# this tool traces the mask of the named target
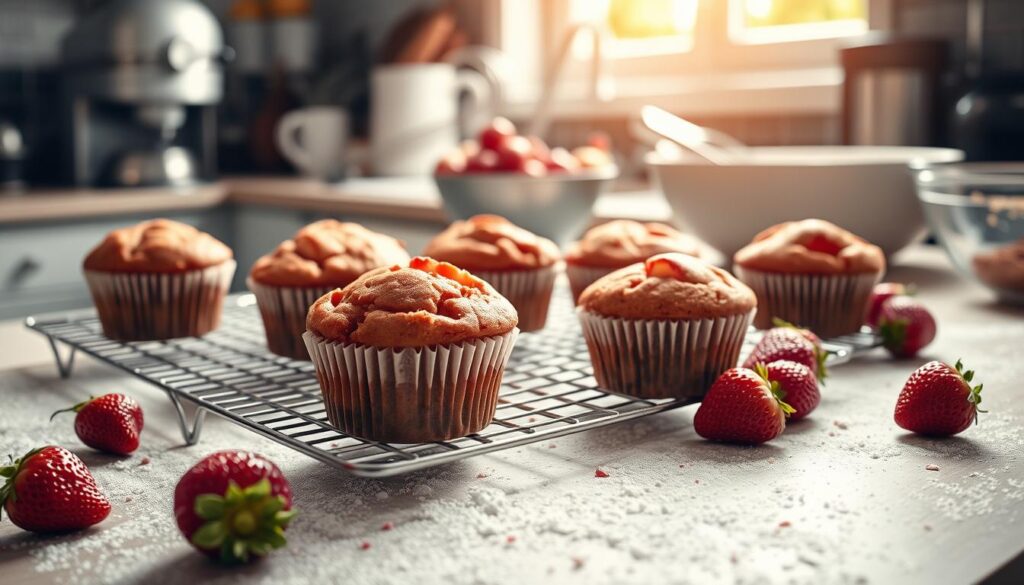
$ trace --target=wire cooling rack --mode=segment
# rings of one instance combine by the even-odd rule
[[[332,466],[364,477],[386,477],[686,406],[690,401],[667,399],[638,399],[606,392],[598,387],[566,287],[558,288],[546,328],[542,332],[521,334],[506,368],[494,422],[479,433],[450,441],[418,444],[390,444],[350,437],[328,423],[312,364],[277,356],[266,349],[262,324],[251,293],[227,298],[221,328],[205,337],[145,342],[118,342],[104,337],[94,310],[27,318],[26,326],[48,337],[61,377],[70,376],[77,350],[143,379],[166,392],[175,407],[185,443],[197,443],[207,410]],[[864,333],[825,342],[833,366],[879,344],[874,336]],[[745,352],[756,342],[759,333],[750,331]]]

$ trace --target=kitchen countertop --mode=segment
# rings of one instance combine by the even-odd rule
[[[371,215],[418,221],[445,222],[446,216],[436,187],[431,177],[385,178],[354,178],[340,183],[325,183],[308,177],[228,177],[210,184],[181,188],[103,189],[44,189],[0,196],[0,224],[58,220],[137,213],[152,213],[211,208],[229,202],[234,203],[283,207],[331,213],[343,212],[350,215]],[[644,220],[666,220],[670,215],[669,208],[661,197],[637,181],[619,180],[613,193],[606,194],[598,201],[594,211],[597,218],[628,217]],[[637,196],[643,201],[637,205]]]
[[[995,306],[987,292],[953,274],[937,249],[917,247],[904,254],[888,278],[918,284],[919,298],[936,313],[940,336],[919,360],[892,361],[881,350],[833,370],[818,410],[767,445],[753,448],[711,444],[693,434],[691,407],[386,480],[352,478],[217,418],[208,418],[201,443],[181,448],[171,406],[158,391],[82,356],[71,379],[58,380],[42,339],[12,323],[0,325],[0,394],[0,445],[17,454],[46,441],[64,444],[84,457],[115,506],[110,519],[79,534],[41,538],[0,521],[0,570],[8,583],[262,582],[275,585],[316,581],[355,583],[654,583],[964,583],[977,581],[1024,552],[1024,365],[1020,360],[1024,331],[1024,310]],[[220,448],[246,448],[266,454],[280,465],[292,483],[299,515],[287,533],[290,545],[249,567],[220,568],[190,550],[174,529],[169,502],[177,477],[202,456]],[[909,372],[930,358],[952,361],[961,356],[985,385],[981,424],[949,440],[929,439],[905,433],[891,421],[894,401]],[[94,453],[74,440],[69,417],[48,423],[48,414],[93,393],[127,391],[141,400],[147,416],[142,449],[128,459]],[[598,467],[610,477],[594,477]]]

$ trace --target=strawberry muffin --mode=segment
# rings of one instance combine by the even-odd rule
[[[736,365],[757,301],[753,292],[728,272],[692,256],[679,253],[668,253],[655,256],[602,277],[583,291],[577,309],[597,380],[601,387],[615,392],[643,398],[700,399],[721,373]]]
[[[667,225],[659,223],[642,223],[630,220],[615,220],[594,227],[587,231],[580,240],[570,245],[565,257],[566,268],[574,298],[577,300],[584,289],[599,278],[621,268],[643,261],[656,254],[676,252],[699,257],[701,248],[699,241],[694,237],[682,233]]]
[[[476,276],[486,281],[513,304],[519,314],[519,328],[525,332],[534,331],[544,327],[561,257],[559,249],[555,243],[516,226],[504,218],[493,215],[479,215],[464,221],[456,221],[429,243],[424,252],[426,256],[450,263],[470,271]]]
[[[204,335],[219,326],[223,303],[236,267],[231,249],[210,235],[186,224],[164,219],[155,219],[113,231],[85,257],[83,271],[105,335],[111,338],[128,341],[152,340]]]
[[[493,420],[503,371],[518,333],[516,311],[508,301],[484,281],[455,266],[419,256],[404,264],[372,270],[342,289],[336,289],[319,298],[309,309],[305,339],[321,388],[329,422],[350,435],[383,442],[405,443],[448,440],[480,431]]]
[[[857,332],[864,322],[873,287],[881,279],[886,267],[884,255],[880,248],[829,222],[815,219],[777,224],[758,234],[751,243],[737,252],[734,257],[734,270],[737,276],[754,290],[758,298],[758,311],[754,324],[761,329],[771,328],[776,318],[810,329],[822,337],[833,337]]]
[[[315,300],[334,288],[347,285],[367,271],[375,268],[408,262],[409,257],[401,241],[369,230],[357,224],[325,219],[308,225],[299,230],[292,239],[284,241],[272,252],[258,259],[251,269],[247,284],[255,294],[264,325],[268,347],[273,353],[295,359],[309,360],[302,336],[309,307]]]

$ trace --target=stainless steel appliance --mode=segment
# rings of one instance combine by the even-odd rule
[[[223,89],[223,63],[232,56],[215,17],[199,0],[111,0],[83,19],[63,40],[62,62],[65,69],[62,113],[68,136],[63,163],[66,177],[78,185],[146,186],[151,185],[184,185],[212,177],[215,172],[215,105],[221,100]]]
[[[940,102],[941,78],[947,66],[948,47],[945,41],[928,39],[901,39],[877,32],[839,51],[844,71],[842,128],[844,145],[935,146],[943,142],[945,115]]]

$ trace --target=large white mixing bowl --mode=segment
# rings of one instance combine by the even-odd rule
[[[963,159],[963,151],[941,148],[865,146],[802,146],[798,147],[753,147],[748,150],[750,159],[738,164],[715,166],[699,160],[669,160],[655,153],[648,156],[647,162],[680,225],[729,257],[746,244],[761,230],[779,222],[809,218],[826,219],[878,245],[890,256],[919,238],[925,233],[925,223],[908,164],[955,162]]]

